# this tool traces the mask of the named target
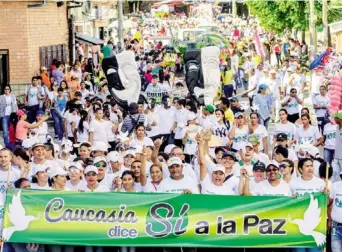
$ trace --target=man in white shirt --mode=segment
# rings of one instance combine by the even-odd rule
[[[327,94],[327,88],[323,85],[319,87],[320,93],[320,94],[315,97],[313,103],[313,105],[315,109],[316,117],[317,115],[318,126],[322,134],[325,124],[329,121],[325,119],[327,118],[328,108],[330,101],[330,99]]]
[[[170,98],[165,96],[162,101],[162,105],[159,107],[157,107],[158,111],[159,119],[159,129],[160,137],[163,137],[163,141],[164,140],[162,144],[161,149],[164,149],[168,142],[167,141],[171,133],[173,125],[174,125],[175,121],[175,113],[177,112],[175,107],[171,106],[171,102]]]
[[[179,147],[183,147],[182,138],[182,134],[181,136],[182,130],[187,124],[187,118],[188,110],[185,109],[185,100],[182,99],[177,101],[176,106],[177,110],[175,114],[175,122],[172,128],[172,132],[173,130],[175,134],[174,140],[175,138],[175,145],[177,145]]]
[[[171,193],[175,193],[179,194],[183,193],[188,194],[198,194],[199,190],[198,185],[195,180],[187,176],[183,175],[183,167],[182,160],[178,157],[171,157],[168,162],[168,166],[170,174],[170,176],[162,180],[162,181],[159,186],[159,188],[160,192]]]

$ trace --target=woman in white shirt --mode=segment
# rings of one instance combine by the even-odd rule
[[[144,125],[137,125],[135,129],[135,136],[132,140],[129,145],[136,148],[137,149],[142,149],[144,145],[145,146],[154,146],[152,139],[146,136],[145,127]]]
[[[109,110],[104,110],[104,114],[103,119],[105,121],[105,125],[107,138],[108,144],[109,142],[110,147],[109,151],[113,151],[115,150],[116,142],[115,143],[116,137],[116,133],[118,128],[117,121],[111,121],[110,118],[110,114]]]
[[[297,144],[311,144],[315,146],[316,147],[320,146],[323,142],[323,138],[319,131],[317,127],[310,125],[310,118],[309,114],[303,114],[301,117],[302,125],[303,126],[297,129],[295,140],[296,138]]]
[[[218,121],[214,123],[212,128],[211,130],[213,135],[217,136],[217,137],[221,138],[222,142],[223,145],[227,145],[229,141],[233,139],[234,135],[232,134],[233,132],[232,130],[234,126],[232,125],[230,125],[229,121],[226,120],[224,115],[224,111],[221,109],[216,109],[215,111],[215,115],[217,120]]]
[[[66,187],[73,191],[77,191],[82,190],[82,189],[84,186],[84,180],[82,180],[83,176],[82,170],[83,171],[82,165],[78,162],[74,162],[69,165],[69,178],[70,178],[66,183]]]
[[[43,165],[33,165],[32,169],[33,169],[32,175],[33,174],[31,186],[31,189],[48,190],[50,190],[50,187],[48,181],[49,178],[48,173],[50,169],[50,168],[47,167]]]
[[[285,182],[290,183],[291,179],[292,179],[292,175],[294,171],[294,164],[291,160],[287,159],[284,159],[279,166],[280,171],[282,176],[282,178]]]
[[[162,167],[160,164],[152,164],[149,169],[150,174],[150,178],[147,178],[146,173],[146,168],[147,164],[146,159],[146,152],[144,149],[141,157],[141,161],[140,178],[141,185],[143,188],[143,192],[158,192],[158,189],[159,185],[163,178],[163,174]]]
[[[187,116],[187,121],[188,125],[182,129],[181,135],[182,139],[182,142],[184,146],[185,162],[189,164],[196,153],[197,149],[197,143],[195,139],[195,134],[203,129],[202,128],[201,126],[197,125],[196,118],[197,118],[195,113],[191,112],[189,112]]]
[[[80,143],[87,141],[88,141],[89,137],[89,119],[88,112],[84,110],[80,112],[81,116],[77,129],[77,142]]]
[[[51,180],[52,185],[51,188],[53,190],[58,190],[62,191],[71,189],[66,188],[66,183],[67,179],[66,177],[68,173],[68,172],[63,169],[59,167],[55,167],[54,169],[53,167],[49,175]]]
[[[45,120],[41,125],[36,128],[31,131],[33,131],[35,132],[38,138],[39,142],[44,143],[46,142],[46,137],[48,133],[48,126]],[[39,110],[38,112],[37,110],[36,120],[35,124],[36,123],[40,122],[43,118],[45,113],[41,110]]]
[[[236,124],[233,130],[234,133],[232,133],[234,136],[231,147],[232,151],[237,152],[244,148],[247,142],[248,138],[249,131],[248,127],[245,122],[245,119],[243,113],[239,112],[235,114],[235,116]]]
[[[258,137],[259,146],[258,149],[259,152],[263,152],[267,154],[268,154],[268,146],[267,142],[268,134],[267,130],[265,126],[258,123],[259,117],[258,113],[254,112],[253,111],[250,115],[250,118],[249,133],[254,135]]]
[[[202,137],[197,133],[196,139],[199,144],[198,146],[199,150],[199,155],[200,175],[200,179],[202,188],[201,193],[204,194],[228,195],[236,195],[234,191],[225,183],[225,174],[226,170],[224,166],[220,164],[218,164],[213,168],[211,176],[208,175],[208,171],[206,166],[204,146],[204,142]]]

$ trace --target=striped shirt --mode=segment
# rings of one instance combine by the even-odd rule
[[[125,133],[126,132],[131,133],[135,127],[139,124],[143,125],[145,120],[144,114],[141,114],[137,113],[139,114],[129,115],[128,115],[124,118],[121,129],[121,132]]]

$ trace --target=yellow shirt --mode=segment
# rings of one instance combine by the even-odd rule
[[[222,75],[223,79],[223,84],[225,85],[229,85],[233,84],[233,74],[232,70],[227,70],[229,71],[225,71]]]
[[[225,119],[228,121],[232,124],[234,123],[234,115],[233,111],[229,108],[225,111]]]

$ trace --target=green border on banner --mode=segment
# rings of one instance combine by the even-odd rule
[[[324,247],[326,239],[327,201],[327,195],[320,193],[297,198],[265,196],[233,196],[144,193],[90,193],[67,191],[57,191],[21,190],[12,188],[7,190],[3,234],[3,238],[9,242],[66,245],[95,246],[173,247],[290,247]]]

